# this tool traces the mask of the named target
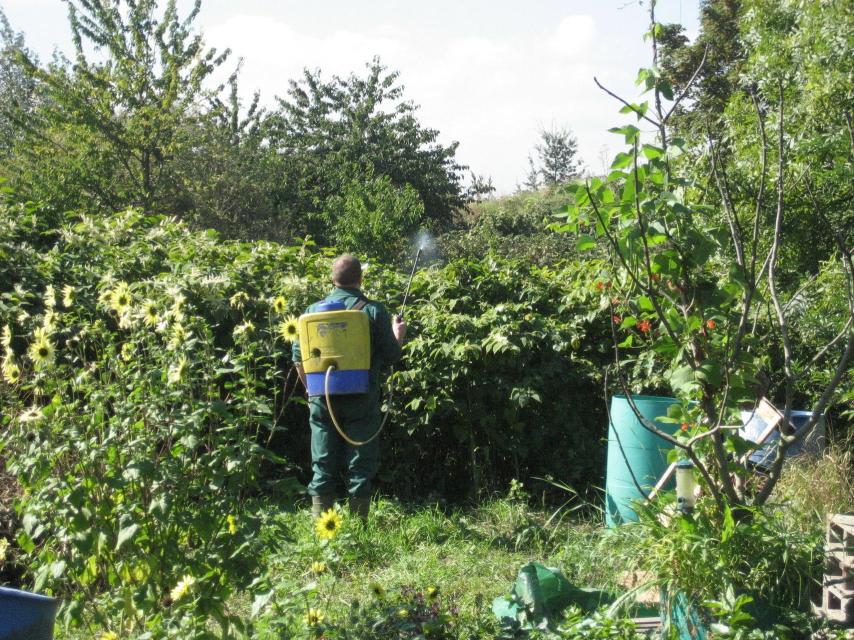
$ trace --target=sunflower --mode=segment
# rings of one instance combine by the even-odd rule
[[[310,608],[307,613],[305,617],[305,621],[308,626],[316,626],[321,625],[325,617],[324,614],[320,611],[314,608]]]
[[[2,368],[3,377],[9,385],[14,385],[20,381],[21,375],[20,367],[15,362],[10,359],[5,359]]]
[[[132,342],[128,342],[123,344],[120,354],[121,359],[126,362],[128,362],[132,360],[135,353],[135,346]]]
[[[194,577],[190,575],[184,575],[174,588],[171,590],[170,595],[172,601],[177,602],[186,596],[192,588],[196,581]]]
[[[37,328],[34,332],[34,339],[29,348],[29,354],[32,361],[38,366],[42,366],[47,364],[52,361],[54,354],[54,346],[50,340],[48,332],[45,328]]]
[[[172,330],[170,339],[168,344],[168,348],[174,351],[181,347],[188,338],[188,334],[182,324],[174,324]]]
[[[100,637],[99,640],[119,640],[119,636],[115,632],[111,631],[106,631],[108,632],[104,632]]]
[[[324,539],[333,539],[338,532],[342,523],[342,517],[333,509],[329,509],[318,518],[315,524],[315,528],[318,536]]]
[[[7,554],[7,550],[10,546],[8,541],[5,537],[0,539],[0,565],[6,560]]]
[[[438,595],[438,588],[434,586],[428,586],[426,590],[427,595],[429,600],[430,599],[435,599]]]
[[[45,291],[44,298],[44,305],[46,309],[54,309],[56,302],[56,296],[54,287],[52,285],[48,285]]]
[[[299,328],[298,319],[294,316],[289,316],[280,324],[279,329],[282,338],[287,342],[295,342],[299,337]]]
[[[157,325],[160,319],[157,311],[157,307],[154,301],[150,300],[146,300],[143,304],[142,313],[144,323],[148,326],[153,327]]]
[[[285,313],[287,306],[286,299],[282,296],[278,296],[273,300],[272,305],[273,310],[276,314],[280,315]]]
[[[385,589],[378,583],[371,583],[370,590],[376,599],[381,600],[385,598],[386,594]]]
[[[2,337],[0,337],[0,342],[4,348],[5,352],[8,354],[11,348],[12,336],[11,328],[7,325],[4,325],[2,332]]]
[[[63,297],[62,299],[63,307],[67,309],[71,308],[73,304],[75,295],[75,288],[71,285],[65,285],[62,290]]]
[[[233,308],[240,310],[244,308],[246,302],[248,302],[248,295],[244,292],[238,292],[230,297],[229,301],[229,305]]]
[[[132,302],[132,296],[129,285],[125,282],[121,282],[111,291],[109,299],[111,308],[120,315],[126,314],[129,309]]]
[[[170,385],[180,383],[184,378],[186,374],[188,363],[187,358],[182,356],[178,362],[170,367],[167,374],[167,380]]]
[[[319,575],[327,571],[327,566],[325,562],[321,561],[314,561],[311,565],[311,572],[315,574]]]
[[[253,323],[250,321],[246,321],[239,325],[234,328],[233,333],[234,338],[239,338],[239,337],[253,333],[255,328]]]
[[[33,406],[28,408],[24,411],[18,416],[18,421],[21,423],[27,423],[40,421],[44,416],[41,409],[37,406]]]

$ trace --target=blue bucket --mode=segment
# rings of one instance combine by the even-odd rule
[[[55,617],[60,604],[59,600],[50,597],[9,588],[0,587],[0,640],[52,640]]]

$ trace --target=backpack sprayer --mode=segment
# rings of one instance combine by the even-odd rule
[[[314,312],[303,314],[299,319],[300,350],[303,355],[303,364],[306,375],[306,385],[309,396],[325,396],[326,404],[333,424],[341,437],[352,446],[364,446],[379,436],[388,420],[393,392],[393,385],[389,387],[388,408],[378,430],[368,439],[361,441],[353,440],[344,432],[332,408],[331,395],[367,394],[369,386],[371,345],[369,317],[364,311],[367,300],[361,299],[350,309],[346,309],[344,303],[329,301],[318,304]],[[402,319],[417,264],[424,247],[422,242],[416,254],[410,274],[398,319]]]

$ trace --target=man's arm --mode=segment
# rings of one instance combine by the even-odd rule
[[[407,330],[407,324],[401,315],[395,315],[392,320],[392,332],[399,345],[402,346]]]
[[[406,332],[406,323],[400,318],[392,318],[383,305],[377,305],[375,319],[377,339],[376,354],[381,359],[383,366],[393,364],[401,358],[402,354],[401,348]]]

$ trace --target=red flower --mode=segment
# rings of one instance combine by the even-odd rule
[[[622,320],[620,316],[618,315],[613,315],[612,318],[613,323],[617,325],[621,324]]]
[[[690,427],[689,423],[682,423],[680,429],[681,427],[681,431],[686,432]]]
[[[707,328],[711,330],[714,330],[716,326],[716,322],[712,319],[710,319],[705,322]]]
[[[640,321],[637,326],[639,330],[643,333],[648,333],[650,329],[651,325],[650,321],[645,319]]]
[[[601,290],[600,291],[604,289],[604,283],[600,281],[596,283],[596,286],[597,290]]]

